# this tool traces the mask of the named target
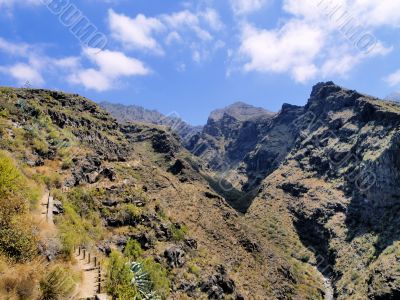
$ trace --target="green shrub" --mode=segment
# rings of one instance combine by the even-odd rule
[[[25,216],[19,216],[17,217],[13,217],[11,221],[0,229],[0,254],[2,253],[10,258],[15,261],[20,262],[25,262],[30,260],[37,255],[37,240],[35,235],[31,227],[32,225],[28,221],[24,220]]]
[[[137,299],[138,293],[135,287],[131,283],[133,278],[133,274],[130,268],[128,260],[123,257],[120,253],[113,251],[110,256],[107,274],[107,290],[110,295],[115,299],[128,300],[133,299]]]
[[[46,275],[40,282],[40,289],[42,294],[41,296],[41,300],[51,300],[66,299],[72,294],[75,289],[76,284],[73,278],[69,273],[69,271],[61,267],[55,267],[48,273]]]
[[[133,239],[130,239],[126,245],[124,251],[124,255],[129,259],[132,261],[136,261],[142,256],[143,252],[140,243]]]
[[[142,215],[142,209],[138,207],[133,204],[125,204],[120,207],[118,212],[117,217],[122,223],[129,225],[135,225],[140,219]]]
[[[36,255],[36,237],[33,231],[33,226],[30,221],[26,216],[29,210],[29,201],[35,197],[29,187],[27,178],[21,173],[12,160],[5,152],[0,151],[0,253],[16,261],[21,262],[29,260]]]
[[[142,261],[143,268],[145,272],[149,275],[149,278],[153,285],[153,290],[164,299],[168,299],[169,297],[170,286],[170,282],[167,269],[160,264],[156,262],[151,258],[149,258]]]
[[[198,275],[199,275],[201,271],[200,267],[199,267],[195,265],[190,265],[189,268],[189,272],[197,276]]]
[[[4,151],[0,151],[0,199],[12,195],[20,195],[21,191],[24,187],[25,183],[25,180],[21,172],[18,170],[13,161]]]
[[[64,170],[70,169],[73,165],[73,162],[71,158],[69,157],[67,157],[67,158],[63,160],[61,167]]]
[[[184,225],[175,225],[173,224],[170,228],[170,229],[172,233],[172,238],[176,241],[181,241],[185,239],[185,237],[188,232],[188,228]]]
[[[3,117],[8,118],[9,116],[9,111],[6,109],[1,109],[0,112],[0,117]]]
[[[48,189],[57,188],[61,188],[62,186],[62,180],[61,176],[57,173],[48,173],[48,175],[45,175],[41,176],[42,182],[46,185]]]

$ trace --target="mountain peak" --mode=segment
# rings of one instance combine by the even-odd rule
[[[224,108],[215,110],[211,113],[209,119],[215,121],[221,120],[225,116],[223,115],[228,115],[240,121],[246,121],[255,118],[266,116],[271,116],[275,114],[261,107],[256,107],[246,103],[239,101]]]

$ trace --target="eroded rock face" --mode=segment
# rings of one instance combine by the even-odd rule
[[[232,295],[235,291],[235,284],[233,280],[229,278],[225,268],[222,266],[218,266],[215,274],[206,281],[202,283],[201,288],[202,291],[207,293],[209,299],[225,299],[225,295]]]
[[[219,192],[225,196],[227,190],[236,190],[238,195],[235,199],[227,195],[228,202],[237,210],[245,212],[250,205],[252,200],[257,193],[262,180],[276,169],[285,158],[292,148],[298,133],[297,127],[292,123],[303,113],[304,108],[287,104],[284,104],[280,112],[275,114],[264,110],[239,103],[224,109],[213,112],[210,116],[207,124],[204,128],[202,133],[194,136],[190,142],[185,145],[187,149],[207,162],[209,167],[217,172],[222,172],[224,187]]]
[[[185,251],[177,247],[173,247],[169,249],[167,249],[164,253],[164,255],[167,260],[168,265],[173,268],[181,268],[185,263],[185,255],[186,255]]]
[[[73,161],[75,165],[72,171],[72,177],[66,181],[65,185],[70,187],[79,185],[85,183],[93,184],[97,182],[102,178],[106,178],[112,181],[116,181],[116,175],[115,171],[111,168],[105,167],[102,166],[103,162],[102,158],[99,156],[88,156],[84,159],[80,159],[74,158]]]
[[[400,176],[398,155],[400,147],[400,106],[394,103],[382,101],[353,91],[344,89],[330,82],[318,84],[314,87],[309,100],[303,111],[293,123],[296,130],[291,148],[280,165],[261,182],[261,192],[249,210],[249,218],[262,215],[268,216],[265,199],[279,203],[288,210],[294,226],[302,243],[315,253],[320,269],[332,277],[338,299],[358,298],[363,299],[394,299],[400,287],[400,275],[395,270],[394,256],[386,252],[400,237],[399,227],[400,221],[397,208],[400,191],[399,183]]]

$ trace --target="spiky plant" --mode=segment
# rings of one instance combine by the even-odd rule
[[[149,300],[161,300],[161,298],[153,289],[153,285],[149,278],[149,276],[143,269],[142,263],[134,262],[132,263],[131,264],[131,270],[133,274],[133,277],[131,282],[132,284],[136,289],[139,293],[140,295],[136,296],[135,299],[136,300],[144,299]]]

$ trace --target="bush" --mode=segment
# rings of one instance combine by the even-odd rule
[[[31,228],[32,224],[28,221],[25,220],[25,216],[21,216],[17,217],[14,217],[12,221],[2,228],[0,230],[0,252],[4,253],[5,255],[18,262],[25,262],[30,260],[37,255],[37,240]]]
[[[70,169],[73,165],[73,163],[72,159],[68,157],[69,158],[64,159],[62,163],[61,168],[64,170]]]
[[[172,233],[172,238],[176,241],[180,241],[184,240],[186,235],[188,232],[188,228],[184,225],[177,225],[173,224],[170,228],[170,229]]]
[[[36,237],[33,232],[33,226],[26,216],[29,209],[29,200],[33,197],[30,189],[28,185],[28,181],[18,169],[11,158],[4,152],[0,152],[0,253],[13,260],[22,262],[32,259],[36,254]]]
[[[68,295],[69,297],[75,289],[76,284],[73,278],[69,273],[69,271],[61,267],[57,266],[50,271],[40,282],[40,288],[42,295],[40,300],[50,300],[67,299]]]
[[[44,141],[39,138],[35,138],[32,145],[33,149],[40,155],[45,155],[49,152],[49,148],[47,142]]]
[[[110,257],[107,275],[107,290],[110,295],[114,298],[124,300],[137,299],[138,293],[134,286],[131,283],[133,278],[133,274],[130,269],[129,261],[123,257],[120,253],[113,251],[110,255]]]
[[[149,276],[150,281],[152,282],[153,288],[157,293],[159,295],[164,299],[168,299],[169,297],[170,286],[170,282],[167,269],[160,264],[156,262],[151,258],[142,261],[143,269]]]
[[[83,218],[77,213],[73,205],[68,201],[63,200],[63,203],[65,211],[64,215],[59,219],[59,229],[60,237],[62,245],[63,252],[67,257],[71,257],[74,247],[79,245],[84,246],[88,246],[94,242],[92,241],[101,239],[103,232],[102,223],[99,216],[96,212],[92,212]]]
[[[140,243],[133,239],[130,239],[126,245],[124,251],[124,255],[129,259],[133,261],[137,261],[141,256],[143,253]]]
[[[22,174],[16,167],[12,159],[4,152],[0,150],[0,198],[7,197],[11,195],[20,195],[21,189],[23,189],[25,182],[24,178]]]

